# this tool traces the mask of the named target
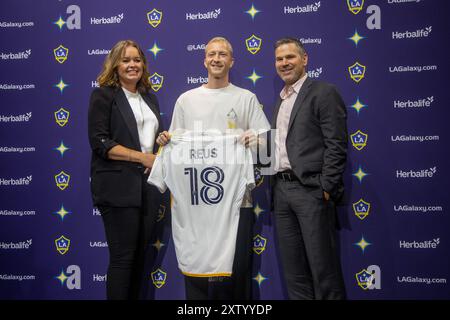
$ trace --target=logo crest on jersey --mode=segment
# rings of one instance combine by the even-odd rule
[[[59,126],[64,127],[67,123],[69,119],[70,113],[70,112],[64,109],[65,108],[60,108],[60,109],[55,112],[54,111],[55,119],[56,122]]]
[[[156,288],[160,288],[165,284],[167,276],[167,273],[158,268],[158,269],[151,273],[152,282]]]
[[[262,39],[252,34],[253,35],[245,40],[245,41],[247,49],[250,53],[255,54],[261,49]]]
[[[155,28],[161,23],[162,19],[162,15],[163,15],[162,11],[158,11],[157,9],[154,9],[147,13],[148,22],[151,26]]]
[[[353,147],[357,149],[359,151],[363,149],[367,144],[368,135],[359,130],[358,131],[354,133],[350,136]]]
[[[356,273],[356,279],[358,284],[362,289],[367,290],[373,283],[375,279],[374,275],[370,274],[366,269],[364,269],[358,273]]]
[[[355,214],[360,220],[364,220],[369,214],[371,205],[367,202],[362,199],[361,198],[358,202],[354,203],[353,204],[353,210]]]
[[[63,255],[68,252],[68,251],[70,247],[70,239],[69,239],[62,235],[57,239],[55,240],[56,250],[62,255]]]
[[[60,45],[60,46],[53,50],[56,61],[60,63],[60,64],[64,63],[67,59],[68,57],[69,49],[65,48],[64,46]]]
[[[267,239],[263,237],[258,234],[253,239],[253,251],[257,254],[259,255],[266,249]]]
[[[155,72],[154,74],[150,76],[149,80],[151,83],[151,88],[156,92],[162,87],[164,79],[164,77]]]
[[[63,171],[62,170],[59,174],[55,175],[55,181],[57,186],[60,190],[64,190],[68,187],[70,179],[70,175],[67,174]]]
[[[364,0],[347,0],[347,3],[349,11],[356,15],[357,14],[363,9],[364,4]]]
[[[166,207],[164,205],[160,204],[158,211],[157,220],[157,222],[159,222],[164,219],[165,215]]]
[[[226,116],[227,116],[227,123],[228,129],[236,129],[237,125],[237,115],[234,109],[232,108],[228,113]]]
[[[254,175],[255,183],[256,187],[258,187],[263,183],[264,179],[264,177],[261,172],[261,168],[255,166],[254,169]]]
[[[355,62],[352,66],[348,67],[348,69],[351,79],[358,83],[363,79],[365,75],[366,67],[358,62]]]

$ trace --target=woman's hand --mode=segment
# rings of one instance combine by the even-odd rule
[[[170,136],[169,132],[165,131],[164,131],[160,133],[157,138],[156,141],[160,146],[163,146],[170,142]]]

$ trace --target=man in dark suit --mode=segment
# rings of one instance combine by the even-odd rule
[[[309,79],[306,72],[308,57],[301,42],[293,38],[284,38],[275,43],[276,71],[285,84],[275,107],[272,128],[276,129],[275,146],[275,174],[272,179],[274,210],[278,242],[285,281],[290,299],[345,299],[345,290],[335,238],[336,212],[336,204],[343,195],[343,182],[342,175],[345,168],[347,147],[346,111],[343,100],[333,85]]]

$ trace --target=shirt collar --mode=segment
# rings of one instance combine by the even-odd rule
[[[305,75],[298,80],[291,86],[286,86],[286,84],[280,93],[280,96],[283,100],[287,98],[292,94],[295,92],[297,94],[298,94],[301,88],[307,77],[307,73],[305,73]]]
[[[136,91],[136,93],[134,93],[128,90],[123,87],[122,88],[122,89],[124,92],[127,98],[136,98],[140,96],[139,91]]]

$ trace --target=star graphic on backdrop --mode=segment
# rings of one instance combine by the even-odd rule
[[[260,215],[261,214],[265,211],[259,206],[258,202],[253,210],[255,214],[258,219]]]
[[[361,167],[360,165],[357,171],[358,172],[353,173],[352,175],[356,177],[359,181],[361,183],[364,177],[368,175],[368,174],[363,171]]]
[[[154,58],[156,59],[157,56],[159,52],[165,50],[161,48],[160,48],[156,42],[157,41],[155,41],[152,48],[148,49],[149,52],[153,53]]]
[[[355,28],[355,32],[352,37],[349,37],[348,39],[353,41],[354,42],[356,47],[357,47],[358,43],[363,39],[364,39],[366,38],[360,35],[359,34]]]
[[[157,239],[156,242],[155,241],[152,245],[159,251],[164,245],[165,247],[165,244],[159,241],[161,240]]]
[[[250,9],[246,11],[244,11],[252,17],[252,20],[254,20],[254,18],[260,11],[255,8],[253,4],[252,4],[251,8]]]
[[[59,215],[61,218],[61,220],[64,220],[64,217],[72,212],[66,210],[62,204],[61,207],[58,211],[54,212],[54,213]]]
[[[251,75],[246,77],[248,79],[252,81],[254,86],[255,86],[256,82],[261,78],[263,77],[259,75],[258,75],[255,70],[254,68],[253,71]]]
[[[62,270],[60,274],[60,275],[56,277],[55,278],[59,280],[61,283],[62,286],[64,283],[67,279],[68,278]]]
[[[59,83],[55,85],[53,85],[59,89],[62,94],[64,92],[62,91],[66,88],[65,87],[69,86],[68,84],[64,83],[63,79],[61,78]]]
[[[366,241],[363,236],[362,236],[361,240],[358,242],[353,244],[360,247],[364,254],[364,252],[366,247],[367,247],[372,244]]]
[[[70,149],[66,146],[65,146],[63,141],[61,141],[60,145],[57,147],[53,149],[56,150],[60,152],[61,156],[62,158],[65,152],[66,151]]]
[[[357,97],[357,101],[352,105],[350,107],[356,110],[358,115],[359,115],[360,111],[365,107],[367,107],[367,105],[361,103],[361,100],[360,102],[359,97]]]
[[[61,31],[62,27],[67,23],[62,19],[61,15],[58,20],[53,23],[56,24],[60,29]]]
[[[254,280],[258,283],[259,287],[261,286],[262,282],[268,279],[269,278],[264,277],[259,271],[258,274],[252,279]]]

